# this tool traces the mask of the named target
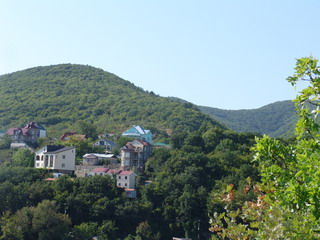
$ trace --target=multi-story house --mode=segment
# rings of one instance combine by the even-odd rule
[[[121,171],[117,176],[117,186],[120,187],[127,189],[134,189],[135,187],[136,180],[137,174],[135,172],[131,171]]]
[[[52,145],[48,145],[48,146],[43,147],[36,151],[35,154],[35,168],[44,168],[52,170],[56,172],[64,173],[69,174],[73,174],[75,170],[75,159],[76,149],[73,147],[68,147]]]
[[[5,133],[10,136],[12,144],[13,143],[20,143],[31,144],[31,145],[36,143],[39,137],[44,137],[46,136],[46,132],[44,128],[42,126],[31,121],[25,127],[21,128],[11,128]]]
[[[129,137],[136,139],[140,139],[146,141],[151,144],[152,144],[152,134],[150,130],[144,129],[144,128],[140,126],[135,126],[134,124],[134,126],[123,133],[122,132],[122,136]]]
[[[152,150],[152,145],[146,141],[140,140],[141,139],[136,139],[135,141],[129,142],[123,147],[121,149],[121,166],[123,169],[136,168],[140,170],[144,170],[143,169],[147,160],[151,154]]]

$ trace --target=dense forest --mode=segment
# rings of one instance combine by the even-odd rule
[[[0,223],[3,239],[91,239],[93,235],[101,239],[169,239],[175,236],[197,238],[198,234],[202,240],[210,237],[208,212],[223,209],[223,204],[212,200],[212,194],[224,188],[230,183],[244,187],[246,177],[259,180],[257,168],[251,163],[252,155],[249,150],[254,141],[254,136],[249,134],[238,134],[234,132],[217,128],[204,128],[193,133],[183,133],[171,136],[172,149],[158,149],[153,152],[153,156],[148,160],[145,173],[138,175],[138,198],[134,200],[127,198],[124,190],[116,187],[114,180],[107,176],[97,176],[89,178],[77,178],[65,177],[53,182],[43,180],[51,174],[42,170],[24,167],[14,167],[5,162],[0,169],[0,213],[2,217]],[[145,180],[149,180],[149,184],[145,185]]]
[[[288,137],[293,136],[294,132],[295,123],[297,122],[297,117],[294,104],[292,101],[280,101],[262,107],[257,109],[243,110],[226,110],[215,108],[210,107],[198,106],[201,111],[209,115],[214,119],[220,122],[225,124],[228,128],[232,129],[238,132],[256,132],[262,134],[266,134],[273,137]]]

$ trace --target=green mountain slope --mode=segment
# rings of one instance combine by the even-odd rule
[[[197,130],[204,123],[219,125],[216,121],[203,114],[194,106],[190,104],[184,104],[165,98],[156,95],[152,92],[147,92],[131,83],[103,70],[88,66],[67,64],[42,67],[37,67],[13,73],[0,76],[0,128],[5,129],[9,127],[22,126],[32,120],[42,124],[56,136],[67,129],[72,129],[75,123],[80,120],[85,120],[94,124],[100,132],[120,132],[134,124],[139,124],[147,128],[160,130],[171,129],[175,131],[185,130],[190,131]]]
[[[294,103],[291,101],[280,101],[262,107],[257,109],[247,110],[224,110],[210,107],[198,106],[201,111],[209,115],[214,119],[223,123],[228,127],[239,132],[257,132],[262,134],[266,134],[274,137],[287,136],[292,135],[297,118],[295,111]]]

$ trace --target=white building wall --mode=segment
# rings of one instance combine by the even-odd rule
[[[135,184],[136,176],[138,176],[134,173],[133,173],[129,175],[118,175],[117,178],[117,186],[119,187],[128,188],[132,189],[135,188]]]
[[[75,171],[75,148],[70,149],[65,151],[55,153],[45,152],[46,151],[45,147],[44,149],[38,150],[35,154],[36,158],[35,163],[35,168],[46,168],[60,170],[64,170]],[[48,163],[46,166],[46,156],[48,156]],[[52,165],[50,163],[51,155],[53,160]],[[39,156],[39,160],[37,160],[37,156]]]
[[[67,170],[74,171],[75,169],[75,149],[69,149],[69,150],[57,153],[56,152],[56,156],[54,160],[53,169]]]

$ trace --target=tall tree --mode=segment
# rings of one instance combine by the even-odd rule
[[[13,154],[13,164],[14,166],[29,167],[34,167],[34,153],[28,149],[20,148]]]

